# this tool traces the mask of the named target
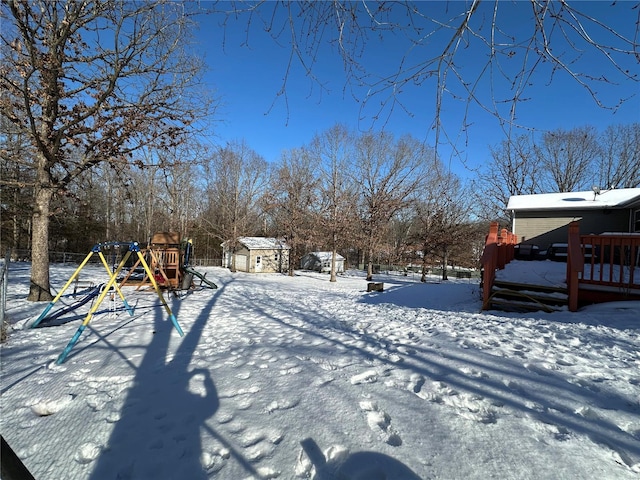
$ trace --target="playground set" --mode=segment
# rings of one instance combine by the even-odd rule
[[[152,288],[158,296],[174,327],[181,337],[184,333],[163,295],[163,289],[175,293],[179,290],[189,290],[195,287],[194,278],[200,278],[200,287],[217,289],[217,285],[206,278],[206,274],[199,273],[189,265],[193,250],[192,239],[181,242],[177,233],[162,232],[154,234],[146,249],[141,249],[137,242],[109,242],[99,243],[94,246],[57,295],[34,322],[30,328],[50,325],[68,313],[91,301],[95,300],[92,306],[76,332],[56,361],[57,364],[62,364],[109,293],[115,301],[116,294],[120,297],[127,312],[133,317],[134,312],[128,303],[122,291],[123,286],[137,286],[138,290],[144,287]],[[87,294],[74,303],[54,313],[50,313],[55,305],[62,297],[65,291],[76,281],[73,295],[76,299],[79,274],[95,253],[97,254],[108,276],[108,282],[95,286],[91,286],[82,292]],[[110,267],[104,253],[109,251],[113,252],[114,261],[119,254],[121,258],[117,266]],[[129,268],[125,267],[131,263],[132,255],[136,262]],[[137,280],[135,274],[141,270],[141,277]],[[121,277],[126,268],[127,273]]]

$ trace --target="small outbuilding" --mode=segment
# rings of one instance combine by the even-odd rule
[[[282,240],[276,238],[262,237],[239,237],[234,249],[232,243],[228,241],[222,243],[223,251],[223,258],[224,266],[231,268],[234,262],[236,271],[251,273],[283,273],[288,271],[289,267],[289,259],[290,247]]]
[[[301,269],[323,272],[330,272],[331,270],[332,252],[311,252],[305,255],[304,255],[301,261]],[[336,256],[336,273],[340,273],[344,272],[344,266],[345,258],[337,253]]]

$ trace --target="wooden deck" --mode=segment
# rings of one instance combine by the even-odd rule
[[[640,234],[619,234],[579,235],[579,222],[571,222],[569,228],[568,249],[565,281],[566,285],[567,305],[570,311],[576,311],[579,307],[590,304],[618,301],[640,300]],[[510,302],[520,304],[524,301],[532,302],[531,309],[535,309],[535,303],[545,303],[538,296],[544,298],[544,286],[537,285],[534,279],[531,283],[523,282],[515,287],[500,286],[496,278],[496,271],[503,269],[513,258],[513,237],[506,234],[506,229],[500,237],[494,233],[498,231],[498,224],[494,224],[488,236],[481,261],[483,269],[483,309],[501,308]],[[557,309],[558,303],[551,302],[541,309]],[[535,293],[521,294],[522,291]],[[528,301],[525,296],[531,297]]]
[[[573,301],[577,307],[585,304],[632,300],[640,300],[640,234],[625,234],[579,235],[579,221],[571,222],[569,229],[567,269],[567,282],[570,294],[570,309]],[[577,289],[573,294],[575,298],[572,298],[572,291]]]

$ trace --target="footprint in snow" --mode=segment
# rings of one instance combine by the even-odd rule
[[[239,440],[240,445],[244,448],[252,447],[263,441],[265,438],[264,434],[258,431],[250,431],[242,434]]]
[[[442,402],[446,405],[453,407],[458,415],[464,418],[485,424],[489,424],[496,423],[497,419],[497,415],[495,410],[491,406],[487,405],[484,399],[476,395],[464,394],[454,396],[444,397]]]
[[[247,410],[252,407],[253,403],[253,398],[249,396],[244,396],[237,400],[235,405],[236,409],[241,410]]]
[[[219,424],[225,424],[230,422],[234,419],[234,415],[230,412],[224,411],[219,411],[217,415],[216,414],[216,418]]]
[[[477,370],[473,368],[467,367],[463,367],[459,369],[462,373],[468,376],[478,378],[489,378],[488,374],[482,371]]]
[[[537,440],[546,443],[546,438],[549,436],[557,441],[563,442],[571,439],[572,435],[571,431],[565,427],[553,424],[545,423],[542,421],[538,421],[533,424],[534,428],[544,435],[541,437],[537,437]]]
[[[92,409],[97,412],[103,410],[107,404],[112,400],[109,395],[105,393],[99,393],[92,395],[88,395],[86,399],[87,405]]]
[[[524,367],[531,372],[543,376],[550,376],[553,374],[553,370],[557,370],[558,368],[557,366],[544,362],[538,362],[534,363],[533,362],[529,363],[525,363]]]
[[[109,423],[117,423],[121,418],[121,412],[119,411],[109,411],[105,417],[105,420]]]
[[[391,418],[385,411],[380,409],[376,402],[369,401],[362,401],[360,404],[361,411],[365,412],[368,425],[373,432],[378,434],[386,443],[392,446],[398,446],[402,445],[402,440],[399,434],[391,425]]]
[[[39,401],[32,405],[31,406],[32,412],[39,416],[48,416],[56,413],[60,411],[66,407],[70,404],[74,397],[73,395],[66,395],[58,399],[52,400],[47,400]]]
[[[326,385],[334,381],[334,378],[331,376],[320,376],[322,377],[317,377],[314,381],[312,385],[315,387],[321,387]]]
[[[91,442],[89,442],[80,446],[76,452],[74,457],[75,461],[81,464],[88,464],[94,461],[99,456],[102,451],[102,446]]]
[[[409,390],[416,394],[418,397],[428,401],[452,407],[457,414],[462,417],[467,419],[486,424],[495,423],[497,420],[497,414],[494,408],[497,404],[490,404],[481,396],[473,394],[460,393],[445,383],[438,381],[429,383],[427,389],[425,378],[417,374],[412,376],[408,386]]]
[[[412,374],[408,386],[408,390],[414,393],[415,395],[424,400],[437,403],[442,403],[441,388],[438,388],[439,384],[438,382],[431,382],[430,388],[425,388],[426,382],[425,378],[419,374]],[[432,390],[431,388],[435,386]]]
[[[230,390],[220,393],[219,396],[220,399],[227,398],[233,398],[238,396],[255,394],[261,391],[260,387],[254,385],[248,388],[242,388],[235,390]]]
[[[378,372],[375,370],[369,370],[352,376],[350,381],[352,385],[357,385],[361,384],[374,383],[378,380]]]
[[[423,386],[425,383],[425,379],[422,375],[418,374],[412,374],[408,385],[408,390],[414,392],[412,393],[418,394],[421,390]]]
[[[219,452],[203,452],[200,456],[200,462],[204,470],[209,474],[213,474],[218,472],[225,466],[227,459],[231,456],[227,449],[225,453]]]
[[[293,408],[297,406],[300,400],[293,398],[287,399],[275,400],[269,404],[266,408],[266,412],[270,414],[278,410],[287,410]]]
[[[296,365],[297,366],[286,367],[282,368],[279,372],[282,376],[301,373],[304,369],[300,366]]]
[[[522,395],[525,393],[525,389],[517,382],[510,379],[503,379],[503,384],[513,392],[517,394]]]

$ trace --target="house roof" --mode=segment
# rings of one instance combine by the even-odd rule
[[[283,249],[290,249],[290,247],[282,240],[276,238],[264,237],[241,237],[237,240],[244,245],[250,250]]]
[[[640,206],[640,188],[628,188],[626,189],[615,189],[603,191],[597,195],[593,190],[588,191],[526,195],[515,195],[510,197],[507,207],[508,210],[518,211],[533,210],[577,210],[611,208],[628,208],[634,206]]]
[[[331,260],[332,256],[332,252],[311,252],[307,255],[313,255],[321,261],[326,261]],[[339,260],[345,260],[345,258],[339,254],[336,254],[336,259]]]

